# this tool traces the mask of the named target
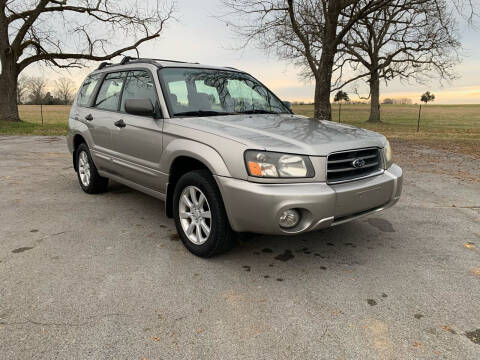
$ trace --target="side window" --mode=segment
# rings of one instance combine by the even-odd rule
[[[99,109],[117,111],[121,93],[126,73],[124,72],[117,72],[115,73],[111,73],[106,76],[101,86],[95,102],[95,107]]]
[[[123,91],[121,103],[121,111],[124,112],[125,110],[125,101],[128,99],[142,99],[149,98],[154,106],[157,104],[157,97],[155,89],[155,85],[152,79],[146,71],[132,71],[128,73],[128,74],[125,86]]]
[[[90,98],[102,74],[95,74],[88,77],[87,78],[82,85],[77,96],[77,105],[82,106],[86,106],[89,104]]]

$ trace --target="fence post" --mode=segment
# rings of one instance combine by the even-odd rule
[[[422,105],[420,104],[419,112],[418,116],[417,127],[417,133],[419,132],[420,122],[421,113]]]
[[[339,103],[339,123],[341,123],[341,111],[342,103]]]
[[[40,105],[41,109],[41,120],[42,126],[44,125],[43,110],[43,105],[41,101]]]

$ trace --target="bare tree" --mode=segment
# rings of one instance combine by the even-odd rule
[[[422,83],[436,73],[440,80],[455,78],[454,67],[458,62],[457,51],[460,45],[455,36],[455,23],[453,17],[448,14],[446,1],[442,0],[411,0],[409,1],[396,1],[394,5],[384,7],[357,22],[349,33],[344,39],[341,51],[343,55],[337,65],[340,71],[333,90],[343,87],[347,84],[361,80],[365,80],[369,86],[369,95],[371,106],[369,122],[380,122],[380,80],[387,82],[395,78],[405,80],[414,79]],[[343,66],[353,71],[353,75],[347,81],[342,81],[341,77],[344,73]]]
[[[394,0],[222,0],[228,10],[227,19],[232,18],[236,20],[228,22],[239,35],[245,39],[245,45],[252,41],[257,41],[260,46],[268,51],[274,51],[280,58],[287,59],[304,68],[304,73],[315,81],[315,104],[314,117],[324,119],[331,119],[331,109],[330,98],[333,69],[336,62],[338,49],[346,35],[357,22],[370,14],[394,2]]]
[[[31,103],[36,104],[42,104],[45,96],[47,84],[47,80],[42,77],[28,77],[26,80],[26,87],[28,91],[29,98]]]
[[[58,78],[60,79],[55,80],[55,88],[54,93],[57,98],[60,99],[63,104],[66,105],[71,103],[75,89],[75,84],[70,78],[64,77]]]
[[[480,4],[478,0],[450,0],[451,5],[452,5],[458,14],[470,24],[474,24],[478,20],[480,13]],[[438,0],[434,0],[435,3]]]
[[[0,61],[1,65],[0,82],[0,121],[19,121],[18,110],[16,104],[17,96],[16,92],[18,75],[29,65],[40,62],[53,67],[67,68],[84,66],[87,60],[100,61],[109,60],[130,50],[136,50],[140,44],[159,37],[166,23],[172,16],[174,0],[155,0],[131,3],[126,1],[96,0],[0,0]],[[113,39],[121,37],[121,43],[115,43]]]

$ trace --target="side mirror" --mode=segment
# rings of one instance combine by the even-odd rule
[[[144,116],[148,116],[153,117],[154,113],[154,107],[150,99],[148,98],[144,98],[142,99],[127,99],[125,102],[125,111],[130,114],[135,115]]]
[[[288,101],[283,101],[283,104],[290,110],[292,110],[292,103]]]

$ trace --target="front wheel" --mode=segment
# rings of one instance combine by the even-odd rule
[[[200,170],[187,173],[182,176],[175,187],[174,194],[174,216],[177,230],[184,244],[190,252],[201,257],[210,257],[219,254],[228,250],[234,245],[234,241],[231,230],[220,193],[212,176],[207,170]]]
[[[97,169],[91,157],[88,147],[85,143],[81,143],[76,151],[76,158],[77,172],[78,178],[80,185],[84,192],[91,194],[98,193],[105,191],[108,185],[108,178],[101,177],[98,173]]]

